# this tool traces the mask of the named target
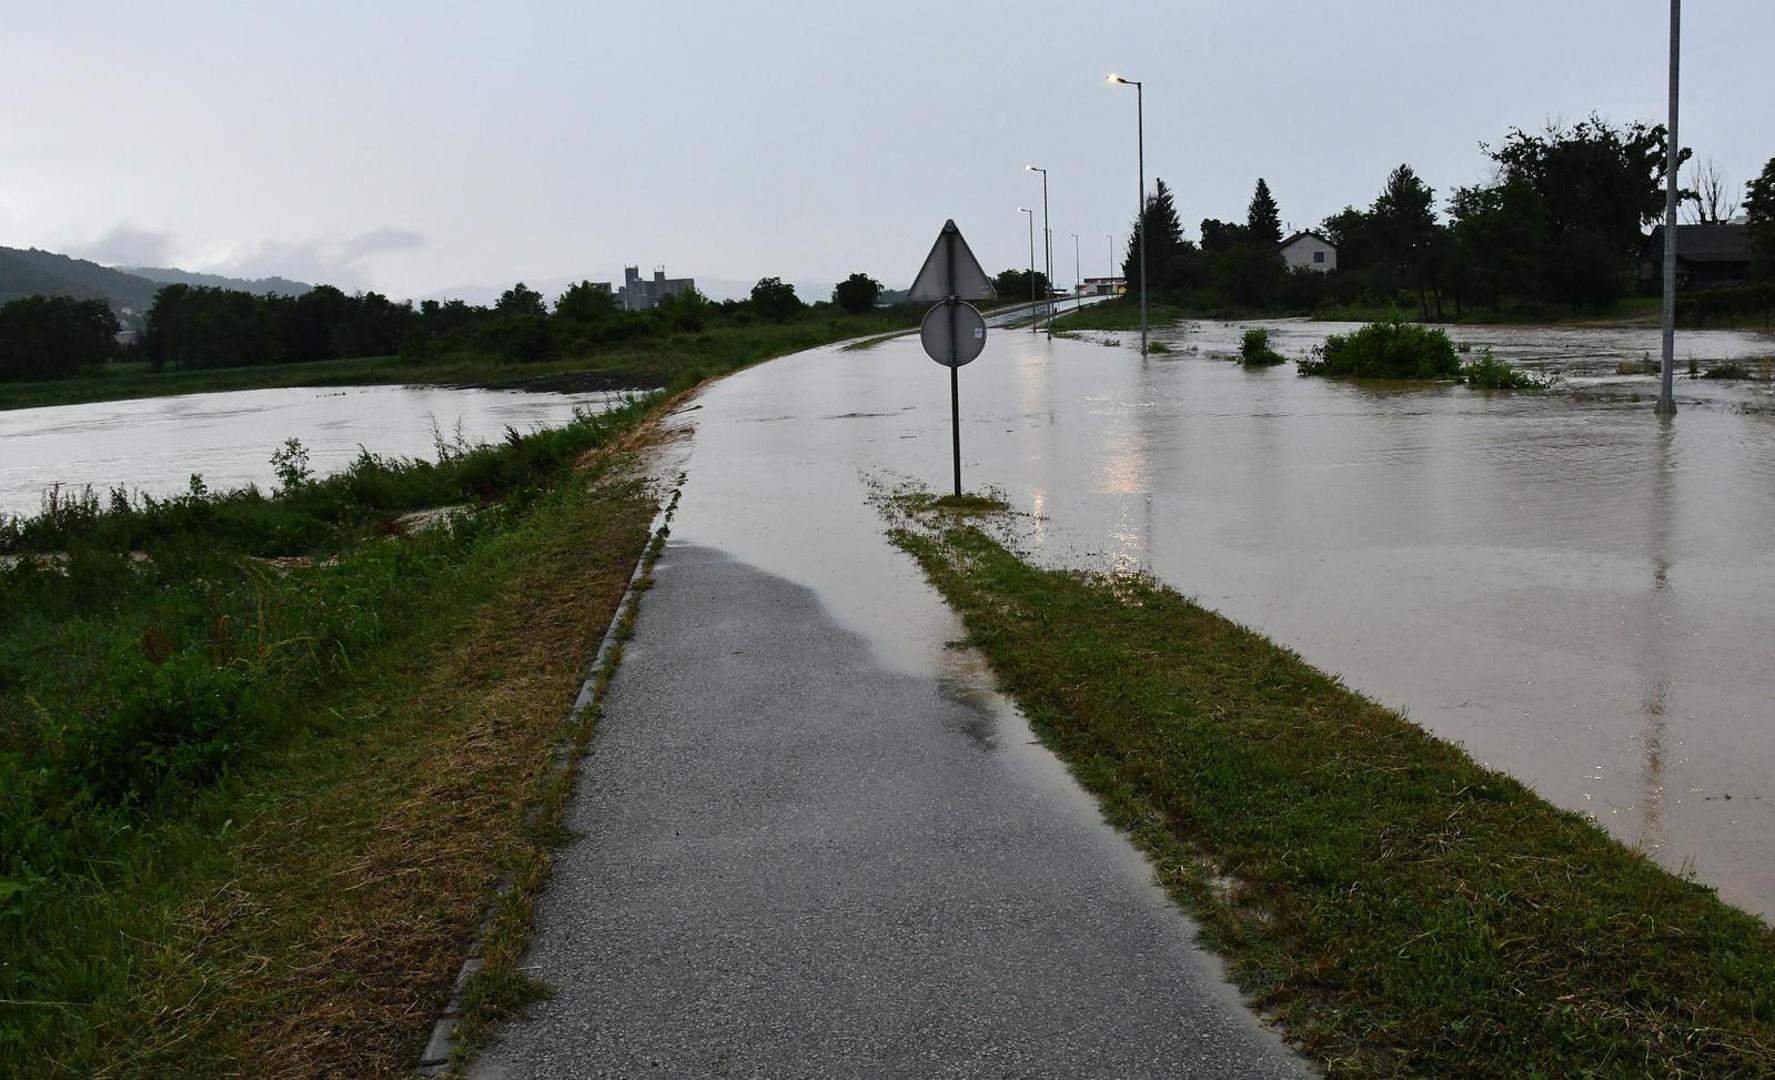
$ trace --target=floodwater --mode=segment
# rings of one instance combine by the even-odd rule
[[[1150,572],[1207,605],[1300,651],[1307,659],[1634,845],[1764,917],[1775,915],[1775,552],[1775,412],[1769,386],[1679,379],[1674,423],[1653,417],[1654,379],[1612,376],[1616,363],[1657,349],[1656,332],[1475,328],[1457,334],[1525,366],[1560,370],[1576,389],[1542,394],[1488,393],[1441,385],[1363,385],[1297,377],[1291,366],[1253,371],[1213,356],[1233,350],[1245,325],[1271,325],[1281,351],[1295,355],[1337,326],[1197,323],[1159,333],[1175,351],[1143,360],[1130,348],[1000,329],[961,378],[964,481],[971,490],[994,485],[1025,513],[1023,545],[1047,564]],[[684,418],[695,425],[685,500],[673,539],[706,544],[816,590],[836,619],[870,639],[886,666],[924,671],[943,667],[949,623],[928,618],[928,587],[886,543],[868,497],[873,485],[912,479],[942,491],[950,483],[948,378],[907,338],[859,351],[813,350],[742,373],[711,388]],[[1775,356],[1775,335],[1719,332],[1680,335],[1678,356],[1705,361]]]
[[[29,515],[40,510],[45,491],[55,485],[74,493],[89,485],[102,498],[114,485],[160,497],[184,492],[192,474],[200,474],[211,491],[256,484],[265,489],[276,484],[270,457],[288,438],[298,438],[310,454],[310,466],[318,476],[341,470],[364,448],[379,456],[435,458],[437,439],[475,443],[498,439],[509,426],[521,432],[566,423],[576,408],[605,409],[616,396],[607,393],[561,394],[416,386],[266,389],[0,411],[0,515]]]

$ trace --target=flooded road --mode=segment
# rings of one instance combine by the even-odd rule
[[[567,422],[576,407],[603,409],[614,397],[608,393],[548,394],[422,386],[266,389],[0,411],[0,515],[29,515],[40,510],[44,491],[54,485],[76,492],[89,484],[102,498],[114,485],[162,497],[184,491],[192,474],[200,474],[211,491],[255,484],[267,489],[276,482],[269,457],[287,438],[298,438],[309,451],[311,468],[320,476],[343,469],[364,448],[379,456],[436,457],[436,436],[475,443],[499,438],[508,426],[520,431]]]
[[[1208,356],[1234,347],[1244,324],[1205,323],[1161,332],[1177,351],[1143,361],[1130,349],[1000,330],[961,378],[964,480],[971,490],[996,485],[1027,518],[1025,545],[1046,564],[1148,571],[1220,612],[1258,629],[1563,806],[1591,815],[1614,834],[1752,911],[1775,916],[1775,679],[1767,660],[1775,633],[1775,422],[1767,386],[1678,380],[1679,417],[1668,426],[1651,416],[1650,378],[1612,376],[1617,357],[1639,350],[1641,331],[1559,331],[1486,328],[1463,333],[1515,361],[1587,379],[1581,393],[1497,394],[1450,386],[1376,387],[1298,378],[1291,367],[1252,371]],[[925,672],[953,665],[942,645],[954,624],[929,614],[930,596],[908,561],[888,549],[866,500],[872,483],[912,478],[942,490],[949,477],[947,377],[911,339],[859,351],[815,350],[741,373],[701,397],[686,497],[673,538],[708,545],[813,589],[836,620],[870,640],[885,667]],[[1752,360],[1775,353],[1775,336],[1683,334],[1678,356]],[[1285,323],[1275,343],[1290,355],[1335,325]]]

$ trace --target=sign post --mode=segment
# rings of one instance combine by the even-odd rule
[[[949,368],[951,396],[954,494],[958,497],[962,494],[959,423],[959,368],[977,358],[985,347],[986,321],[968,300],[995,298],[996,291],[952,220],[947,220],[909,291],[909,301],[936,301],[921,321],[920,338],[925,351],[933,360]]]

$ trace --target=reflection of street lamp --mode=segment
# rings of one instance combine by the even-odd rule
[[[1030,326],[1032,334],[1037,333],[1036,326],[1037,320],[1035,303],[1036,289],[1033,232],[1033,211],[1028,208],[1018,207],[1017,209],[1029,216],[1029,235],[1030,265],[1029,278],[1032,304],[1030,315]]]
[[[1140,231],[1139,262],[1141,321],[1141,355],[1146,356],[1148,331],[1147,324],[1146,253],[1146,232],[1144,216],[1145,193],[1144,182],[1143,109],[1143,85],[1141,81],[1129,80],[1114,72],[1106,77],[1107,82],[1135,86],[1137,93],[1137,148],[1139,175],[1139,195],[1136,221]]]
[[[1074,288],[1075,300],[1075,312],[1082,307],[1082,280],[1080,270],[1079,236],[1076,232],[1071,234],[1075,242],[1075,284]]]
[[[1047,291],[1049,295],[1044,297],[1044,304],[1048,318],[1047,331],[1051,338],[1052,333],[1053,313],[1053,306],[1051,297],[1053,277],[1051,234],[1048,211],[1048,182],[1047,169],[1030,164],[1025,166],[1026,171],[1040,172],[1042,176],[1044,227],[1044,259]]]

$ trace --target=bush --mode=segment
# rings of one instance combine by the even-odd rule
[[[1479,359],[1463,365],[1460,370],[1461,380],[1471,387],[1483,389],[1538,389],[1546,386],[1542,380],[1528,373],[1517,370],[1508,363],[1496,359],[1490,349],[1484,349]]]
[[[232,665],[219,664],[201,650],[185,650],[156,661],[142,654],[155,645],[152,630],[142,652],[131,649],[105,666],[117,689],[114,707],[82,716],[67,730],[68,769],[102,800],[110,802],[149,801],[169,782],[201,782],[216,774],[245,739],[247,678]]]
[[[1299,374],[1380,379],[1451,379],[1461,377],[1461,366],[1456,349],[1444,331],[1404,322],[1384,322],[1371,324],[1349,335],[1332,335],[1307,359],[1298,363]]]
[[[1285,363],[1285,358],[1269,346],[1269,330],[1262,328],[1252,328],[1245,331],[1241,340],[1240,356],[1241,362],[1249,366],[1267,366]]]

